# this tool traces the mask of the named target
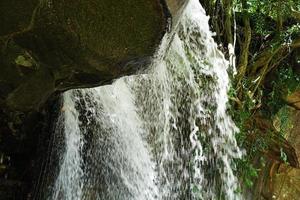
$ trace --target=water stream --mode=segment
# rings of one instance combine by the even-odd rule
[[[237,191],[239,185],[238,180],[234,173],[234,164],[233,160],[242,156],[242,151],[238,148],[234,135],[238,131],[227,112],[227,108],[229,80],[227,71],[229,64],[218,49],[212,37],[213,33],[209,30],[208,18],[198,0],[190,0],[182,14],[178,24],[173,26],[173,30],[165,35],[151,66],[145,74],[121,78],[110,85],[96,88],[73,90],[63,93],[63,105],[57,128],[57,133],[64,133],[63,143],[58,141],[56,147],[61,149],[58,172],[54,183],[47,194],[49,200],[172,200],[220,199],[238,200],[243,198]]]

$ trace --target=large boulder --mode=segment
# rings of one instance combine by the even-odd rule
[[[55,91],[64,91],[71,88],[90,87],[106,84],[119,77],[135,73],[147,67],[167,28],[171,17],[176,19],[186,0],[168,0],[164,1],[158,0],[87,0],[83,1],[75,0],[24,0],[20,1],[8,0],[1,0],[0,5],[0,18],[1,22],[0,37],[0,105],[9,109],[24,111],[38,109]]]

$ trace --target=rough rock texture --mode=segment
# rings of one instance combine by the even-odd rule
[[[290,130],[289,132],[288,130],[286,137],[287,139],[294,148],[296,152],[298,158],[299,164],[300,162],[300,110],[293,110],[292,108],[291,113],[291,117],[290,117],[292,121],[292,126]]]
[[[286,97],[286,102],[287,100],[288,104],[300,110],[300,90],[296,90],[296,91],[290,94]]]
[[[273,197],[274,199],[283,200],[298,200],[300,196],[300,169],[294,168],[288,165],[282,164],[278,167],[278,169],[273,179],[274,183],[274,188]],[[300,160],[300,111],[296,110],[290,109],[290,117],[292,124],[291,122],[292,125],[289,130],[286,131],[286,135],[285,136],[289,142],[294,148],[296,152],[298,159],[299,162]]]
[[[45,102],[53,92],[66,90],[70,88],[87,87],[106,84],[121,76],[134,73],[141,69],[146,67],[160,42],[167,25],[167,16],[162,5],[159,0],[121,0],[117,1],[107,0],[88,0],[84,1],[72,0],[61,1],[57,0],[47,0],[41,1],[33,0],[17,1],[5,0],[0,3],[1,22],[0,41],[0,71],[1,105],[5,104],[9,109],[24,111],[36,109]]]
[[[286,166],[281,166],[278,170],[278,172],[275,176],[274,183],[274,192],[272,198],[278,200],[298,200],[300,196],[300,169],[290,168],[292,167]]]
[[[48,140],[51,135],[52,116],[54,111],[59,111],[58,104],[58,97],[61,92],[73,88],[80,88],[97,86],[107,84],[122,76],[138,73],[147,67],[164,34],[168,30],[170,25],[175,23],[187,0],[63,0],[0,0],[0,144],[0,199],[34,199],[34,186],[38,184],[42,162],[48,149]]]
[[[265,160],[266,161],[262,167],[262,169],[259,173],[259,175],[254,193],[256,195],[251,199],[265,199],[288,200],[298,200],[300,193],[300,168],[289,163],[287,155],[282,148],[281,156],[280,157],[281,161],[272,159],[266,157]],[[275,118],[273,123],[279,134],[283,136],[294,150],[296,159],[298,159],[298,164],[300,161],[300,111],[291,106],[285,106],[279,110]]]
[[[273,198],[283,200],[295,200],[299,199],[300,195],[300,169],[291,167],[290,165],[281,164],[275,174],[273,178],[274,183],[274,187]],[[300,161],[300,111],[290,107],[287,107],[288,111],[288,118],[287,120],[289,124],[284,131],[285,133],[285,137],[290,144],[294,148],[297,155],[298,161]]]

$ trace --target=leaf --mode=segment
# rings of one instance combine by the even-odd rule
[[[23,56],[21,55],[20,55],[15,59],[15,63],[18,65],[31,68],[33,65],[32,63]]]

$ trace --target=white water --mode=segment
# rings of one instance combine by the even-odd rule
[[[174,30],[165,36],[156,56],[147,74],[123,78],[117,81],[113,85],[90,89],[73,90],[65,93],[63,106],[60,118],[64,125],[57,127],[64,130],[65,139],[64,152],[61,156],[59,172],[48,199],[85,200],[95,199],[100,200],[150,200],[159,199],[163,200],[172,199],[222,199],[235,200],[242,199],[241,195],[236,192],[238,188],[238,181],[233,172],[234,165],[233,159],[243,156],[237,145],[234,135],[237,129],[231,119],[226,112],[227,94],[229,82],[227,71],[228,63],[213,40],[208,23],[208,18],[197,0],[190,0]]]

